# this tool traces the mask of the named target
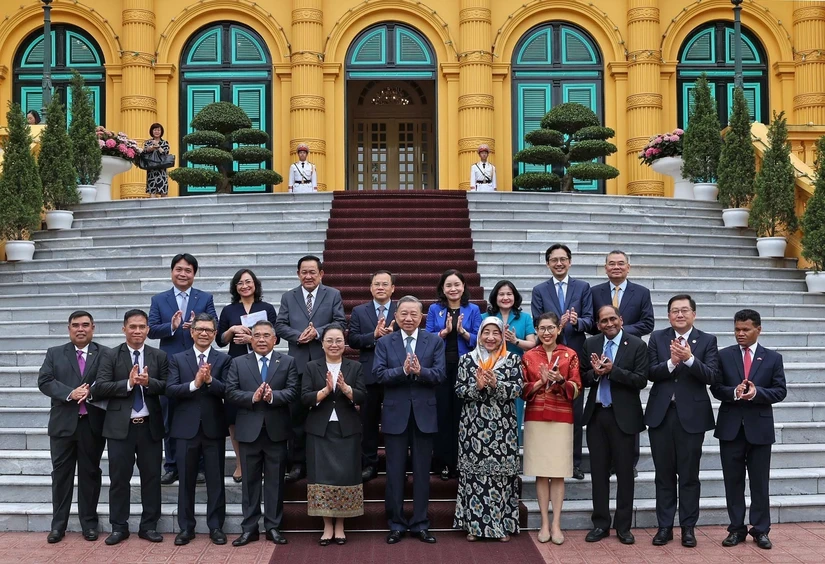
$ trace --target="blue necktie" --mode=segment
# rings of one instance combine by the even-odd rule
[[[267,372],[268,368],[268,360],[265,356],[261,356],[261,380],[263,383],[266,379]]]
[[[557,296],[561,312],[563,314],[565,310],[565,297],[563,289],[563,283],[558,281],[557,286]]]
[[[133,402],[133,409],[136,413],[139,412],[143,409],[144,405],[142,386],[137,386],[137,389],[135,390]],[[134,365],[139,367],[140,371],[140,355],[139,351],[133,351],[134,361]]]
[[[405,349],[407,354],[414,354],[414,352],[412,348],[413,337],[412,336],[408,336],[407,338],[406,336],[406,345]]]
[[[605,407],[612,405],[612,400],[611,383],[607,376],[607,375],[601,377],[598,390],[598,398],[601,404]],[[612,362],[613,360],[613,341],[610,340],[605,343],[604,355]]]

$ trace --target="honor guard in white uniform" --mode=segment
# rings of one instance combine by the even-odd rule
[[[489,146],[486,144],[481,144],[477,151],[479,155],[480,161],[471,166],[470,185],[471,190],[484,191],[496,191],[496,174],[495,167],[487,161],[489,154]]]
[[[317,177],[315,165],[307,161],[309,150],[308,144],[300,143],[297,148],[297,154],[300,160],[291,165],[289,174],[288,187],[290,192],[299,193],[307,193],[317,191]]]

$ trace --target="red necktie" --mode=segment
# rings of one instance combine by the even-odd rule
[[[749,377],[749,371],[750,373],[752,363],[751,354],[750,348],[745,348],[744,351],[743,361],[744,365],[744,377],[747,381]]]

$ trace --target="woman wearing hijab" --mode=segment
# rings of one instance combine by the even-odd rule
[[[455,388],[456,395],[463,400],[459,429],[459,457],[458,461],[459,481],[454,527],[468,531],[467,540],[472,542],[480,538],[498,539],[503,542],[510,541],[510,534],[519,533],[519,495],[518,491],[519,465],[518,434],[515,401],[520,395],[522,387],[520,356],[507,351],[502,320],[489,316],[480,325],[475,349],[460,358]]]

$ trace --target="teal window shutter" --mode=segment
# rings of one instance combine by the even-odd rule
[[[526,134],[541,127],[541,120],[550,108],[551,93],[550,86],[534,85],[520,85],[520,119],[518,151],[528,146],[524,138]],[[519,173],[525,172],[544,171],[544,166],[519,163]]]
[[[563,98],[565,103],[578,103],[587,107],[594,111],[597,111],[596,102],[596,90],[597,86],[594,82],[593,84],[572,84],[563,86]],[[576,180],[574,183],[574,189],[578,191],[594,191],[598,190],[598,181],[580,181]]]
[[[187,118],[187,133],[194,131],[191,125],[192,120],[206,105],[216,102],[220,100],[220,86],[214,85],[189,85],[187,88],[188,99]],[[213,186],[187,186],[187,193],[214,193],[217,189]],[[186,166],[197,168],[203,168],[217,170],[215,166],[186,163]],[[188,151],[200,147],[195,145],[188,145]]]
[[[222,45],[221,37],[222,37],[220,26],[205,33],[195,44],[191,50],[186,63],[193,65],[213,65],[221,63]]]
[[[101,62],[97,53],[90,43],[84,37],[67,30],[66,37],[66,48],[68,55],[68,66],[72,67],[89,66],[100,66]]]
[[[40,113],[42,109],[43,98],[42,94],[43,92],[42,87],[21,87],[21,104],[23,113],[25,114],[33,110]]]
[[[267,59],[263,49],[253,37],[244,31],[237,28],[232,28],[232,62],[240,64],[257,64],[266,63]]]
[[[759,83],[743,83],[743,91],[748,108],[749,118],[751,122],[761,121],[761,104],[760,95],[761,89]],[[732,82],[727,85],[728,116],[732,115],[733,99],[735,86]]]
[[[562,46],[562,59],[563,63],[585,63],[596,64],[598,61],[595,53],[585,40],[579,33],[567,28],[561,28]]]
[[[386,28],[382,27],[375,30],[363,38],[353,51],[350,62],[351,65],[363,65],[384,64],[386,61]]]
[[[551,29],[541,29],[525,42],[516,59],[518,64],[552,64],[551,51],[552,40],[551,33]]]
[[[244,110],[252,122],[252,128],[261,129],[264,122],[265,99],[264,98],[266,90],[265,85],[244,84],[233,86],[233,102]],[[234,163],[234,171],[254,170],[258,170],[266,167],[266,162],[257,163]],[[260,185],[258,186],[239,186],[233,188],[233,192],[266,192],[266,185]]]
[[[682,63],[711,63],[715,62],[715,34],[713,28],[709,28],[693,38],[683,52]]]

